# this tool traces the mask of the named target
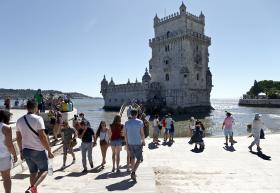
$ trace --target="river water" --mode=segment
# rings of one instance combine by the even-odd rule
[[[242,107],[238,106],[238,99],[212,99],[211,103],[214,109],[209,116],[205,117],[201,119],[205,125],[207,129],[207,133],[212,136],[219,136],[223,135],[221,128],[221,126],[225,117],[225,111],[228,111],[232,113],[235,120],[234,129],[234,135],[247,135],[247,124],[250,124],[252,121],[255,113],[259,113],[262,114],[262,118],[266,126],[265,131],[267,133],[273,133],[280,132],[280,108],[266,108],[246,107]],[[74,99],[73,101],[75,108],[77,108],[79,112],[84,112],[86,117],[90,122],[93,128],[96,130],[101,120],[105,120],[108,125],[112,122],[113,118],[118,112],[112,112],[104,111],[102,107],[103,107],[104,103],[103,99]],[[187,119],[178,121],[177,122],[175,118],[175,137],[182,137],[186,136],[186,128],[188,124]],[[0,106],[3,106],[3,101],[0,101]]]
[[[260,113],[264,122],[266,127],[265,129],[267,133],[276,132],[280,132],[280,108],[264,108],[246,107],[242,107],[238,106],[238,99],[212,99],[211,102],[214,109],[209,116],[202,119],[201,120],[205,123],[208,133],[213,136],[221,136],[222,134],[221,126],[225,117],[225,111],[228,111],[232,113],[235,120],[234,129],[234,135],[247,135],[247,124],[250,124],[252,121],[255,113]],[[84,112],[87,118],[95,129],[97,128],[101,120],[105,120],[108,125],[112,122],[114,115],[119,112],[107,112],[102,109],[104,103],[103,99],[77,99],[73,101],[75,106],[79,112]],[[186,126],[189,124],[187,120],[177,121],[175,125],[175,137],[182,137],[186,136]]]

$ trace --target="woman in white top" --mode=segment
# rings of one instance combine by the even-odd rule
[[[253,121],[252,128],[252,135],[250,135],[254,137],[254,140],[249,147],[248,147],[250,151],[252,151],[252,147],[255,145],[257,146],[257,150],[258,152],[261,151],[260,144],[260,134],[261,130],[264,126],[264,124],[260,118],[261,118],[261,115],[259,114],[255,114],[255,117]]]
[[[96,134],[98,139],[99,136],[100,140],[100,145],[102,156],[102,162],[101,166],[103,167],[106,163],[106,156],[107,150],[109,146],[109,130],[106,126],[106,125],[105,121],[101,121]]]
[[[11,153],[13,156],[13,161],[16,162],[17,160],[16,152],[12,142],[12,133],[11,128],[6,124],[9,124],[10,118],[10,113],[6,111],[0,110],[0,169],[1,175],[3,179],[3,184],[5,191],[5,193],[11,193],[11,178],[10,174],[11,164]]]

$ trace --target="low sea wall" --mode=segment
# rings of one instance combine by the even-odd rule
[[[265,107],[276,108],[280,108],[280,99],[240,99],[239,101],[239,105],[241,106],[245,106],[260,107]]]

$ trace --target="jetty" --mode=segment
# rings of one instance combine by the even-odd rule
[[[239,106],[244,106],[255,107],[259,107],[276,108],[280,108],[280,99],[251,99],[241,98],[243,99],[239,99]]]

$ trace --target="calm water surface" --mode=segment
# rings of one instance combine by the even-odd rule
[[[210,101],[215,110],[213,110],[209,116],[201,120],[206,124],[208,134],[215,136],[221,136],[222,134],[221,126],[225,117],[225,111],[230,111],[233,115],[235,120],[234,131],[235,135],[243,135],[247,134],[246,127],[247,129],[247,124],[251,123],[255,113],[259,113],[262,114],[262,118],[267,128],[265,128],[266,132],[280,132],[280,108],[262,108],[246,107],[242,107],[238,106],[238,99],[214,99]],[[77,99],[73,101],[75,106],[79,112],[84,112],[87,118],[95,129],[97,128],[101,120],[105,120],[107,124],[111,123],[115,114],[119,112],[107,112],[102,109],[104,103],[103,99]],[[176,135],[177,137],[181,137],[186,136],[186,126],[188,125],[188,121],[187,120],[183,121],[179,121],[175,123]]]

